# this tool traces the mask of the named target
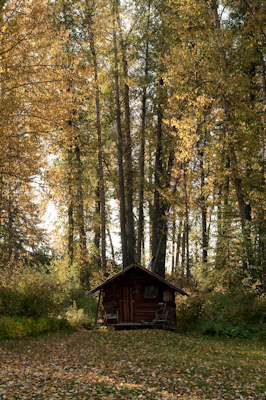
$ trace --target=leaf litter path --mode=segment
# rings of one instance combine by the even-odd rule
[[[71,335],[61,334],[48,335],[38,338],[13,341],[4,341],[0,343],[0,399],[45,399],[49,400],[62,399],[148,399],[152,400],[163,399],[266,399],[266,350],[262,344],[236,340],[221,340],[158,330],[142,330],[140,331],[79,331]]]

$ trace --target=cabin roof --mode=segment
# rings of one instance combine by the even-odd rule
[[[89,294],[91,295],[95,293],[106,285],[125,273],[134,268],[138,268],[150,275],[154,277],[163,283],[168,286],[173,290],[183,295],[190,296],[186,292],[167,281],[163,278],[153,272],[148,270],[139,264],[132,264],[121,271],[112,277],[108,279],[96,287],[87,292],[88,296]]]

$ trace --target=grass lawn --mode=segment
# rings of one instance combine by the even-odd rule
[[[266,399],[266,351],[265,344],[246,340],[209,338],[194,334],[187,334],[157,330],[137,330],[135,331],[79,331],[73,334],[50,334],[37,338],[0,342],[0,399],[140,399]]]

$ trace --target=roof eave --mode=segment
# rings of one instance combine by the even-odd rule
[[[142,266],[138,264],[132,264],[121,271],[112,277],[108,279],[107,280],[96,287],[87,292],[87,295],[92,295],[103,288],[105,285],[111,282],[118,277],[130,269],[134,267],[137,267],[143,270],[149,274],[147,275],[151,275],[153,276],[162,282],[171,287],[174,291],[179,293],[180,294],[185,295],[189,297],[189,294],[167,281],[163,278],[153,272],[148,270]]]

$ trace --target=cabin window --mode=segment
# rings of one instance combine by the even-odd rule
[[[159,290],[158,286],[145,286],[144,297],[147,298],[158,298],[159,296]]]

